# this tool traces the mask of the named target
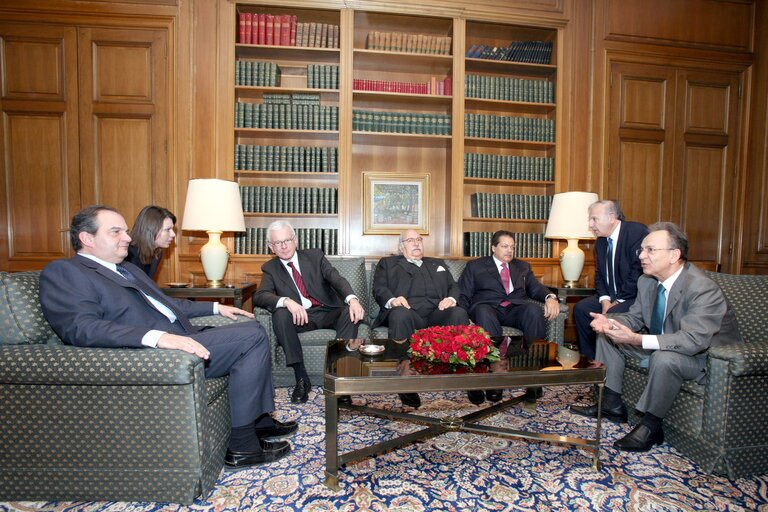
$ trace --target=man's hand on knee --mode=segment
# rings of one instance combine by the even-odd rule
[[[196,355],[201,358],[207,360],[211,354],[205,347],[195,340],[189,337],[165,333],[158,340],[156,347],[163,349],[172,349],[181,350]]]

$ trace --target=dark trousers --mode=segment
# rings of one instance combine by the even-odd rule
[[[348,306],[336,307],[324,306],[314,307],[307,310],[309,322],[302,326],[295,325],[290,311],[286,308],[277,308],[272,317],[274,331],[278,342],[283,349],[286,357],[286,363],[289,367],[294,364],[303,362],[303,352],[299,338],[297,333],[320,329],[335,329],[337,338],[346,339],[352,339],[357,337],[358,329],[358,324],[354,324],[350,319]]]
[[[574,306],[574,318],[579,346],[579,351],[588,358],[594,360],[596,359],[596,334],[590,326],[592,319],[589,312],[599,313],[602,311],[602,307],[598,300],[598,296],[594,295],[583,299]],[[634,300],[629,300],[617,304],[608,311],[611,313],[620,313],[628,311]]]
[[[419,329],[431,326],[444,325],[465,325],[469,324],[469,318],[466,312],[463,308],[457,306],[441,310],[435,308],[430,312],[424,311],[420,312],[400,306],[391,309],[388,315],[385,323],[389,329],[389,337],[395,340],[401,340],[409,338],[413,332]]]
[[[522,330],[525,342],[529,345],[535,340],[545,338],[545,320],[541,306],[531,303],[517,305],[511,305],[506,307],[483,304],[476,305],[472,312],[472,317],[475,323],[488,331],[491,336],[502,336],[502,326],[509,326]]]
[[[212,378],[229,375],[228,391],[232,426],[237,427],[251,424],[260,416],[274,411],[274,388],[272,379],[269,340],[266,331],[260,323],[253,321],[224,326],[195,333],[190,336],[208,349],[211,355],[205,366],[205,377]]]

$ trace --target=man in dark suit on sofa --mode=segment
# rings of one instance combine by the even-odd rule
[[[701,383],[706,379],[707,353],[709,347],[742,342],[735,316],[719,286],[688,261],[688,241],[686,236],[674,223],[662,222],[650,226],[650,232],[643,240],[639,255],[644,274],[638,280],[637,299],[627,313],[607,315],[592,313],[592,327],[598,334],[597,359],[606,365],[606,380],[602,405],[602,417],[618,422],[627,422],[627,411],[621,396],[626,358],[640,359],[640,366],[648,366],[648,381],[635,407],[644,416],[631,432],[613,444],[617,449],[628,451],[646,451],[664,441],[662,422],[678,394],[685,379]],[[573,405],[569,410],[582,416],[597,417],[598,405],[581,406]]]
[[[425,327],[441,325],[467,325],[469,321],[467,312],[457,305],[459,298],[459,287],[448,269],[444,260],[424,256],[423,239],[416,230],[407,230],[400,235],[398,245],[401,255],[382,258],[376,266],[373,279],[373,295],[381,309],[372,327],[383,325],[389,326],[389,337],[398,342],[405,342],[414,331]],[[420,400],[417,393],[400,394],[401,402],[412,407],[420,407]]]
[[[254,295],[254,305],[272,311],[273,328],[278,341],[285,353],[287,365],[294,369],[296,384],[291,397],[292,402],[303,403],[307,401],[311,384],[303,359],[303,351],[297,333],[322,328],[335,328],[338,338],[352,339],[357,337],[359,322],[363,319],[365,312],[347,280],[342,277],[319,249],[297,250],[297,242],[294,228],[287,221],[275,221],[269,227],[267,233],[269,247],[277,256],[262,266],[263,276],[258,290]]]
[[[581,353],[591,359],[596,357],[596,334],[590,326],[592,319],[590,313],[617,313],[626,312],[634,302],[637,291],[637,281],[642,272],[639,259],[636,253],[648,231],[645,225],[636,222],[626,221],[617,203],[609,200],[601,200],[590,205],[588,221],[590,230],[598,237],[595,244],[595,259],[596,263],[595,280],[596,294],[579,301],[574,308],[574,319]]]
[[[229,376],[229,396],[232,426],[225,464],[235,468],[275,461],[289,453],[290,445],[285,441],[267,441],[297,431],[296,422],[280,423],[272,418],[274,390],[271,376],[268,338],[262,326],[254,321],[201,330],[191,325],[188,318],[216,314],[235,319],[237,314],[253,318],[252,314],[240,309],[220,304],[173,299],[166,296],[142,270],[125,260],[131,239],[124,219],[113,207],[93,206],[82,210],[73,217],[70,229],[71,244],[78,254],[70,259],[54,261],[45,267],[40,277],[40,300],[45,317],[64,343],[86,347],[175,349],[194,354],[206,360],[205,377]]]
[[[528,263],[514,258],[515,242],[513,233],[501,229],[493,234],[491,243],[492,255],[468,262],[459,280],[460,294],[459,305],[465,308],[474,322],[487,330],[491,336],[501,336],[503,325],[514,327],[523,331],[523,338],[527,345],[545,336],[545,320],[555,319],[559,313],[559,304],[556,295],[552,293],[536,279]],[[501,390],[487,390],[484,396],[493,401],[501,400]],[[485,400],[481,392],[469,392],[470,402],[481,403]],[[545,303],[543,314],[540,306],[528,302],[529,298]]]

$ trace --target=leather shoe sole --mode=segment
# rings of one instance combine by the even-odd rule
[[[226,466],[231,469],[236,469],[269,463],[276,461],[288,454],[291,450],[291,446],[288,442],[284,441],[271,442],[260,440],[262,450],[255,452],[239,452],[227,450],[224,460]]]
[[[654,432],[650,430],[647,426],[641,423],[636,426],[631,432],[621,439],[614,442],[614,447],[622,451],[639,452],[644,452],[649,450],[655,445],[661,445],[664,441],[664,434],[662,429]]]
[[[474,390],[470,391],[467,391],[467,395],[468,399],[472,404],[477,405],[481,405],[485,400],[485,392],[482,390]]]
[[[402,393],[398,395],[403,405],[408,406],[414,408],[419,408],[421,405],[420,396],[416,393]]]
[[[503,395],[503,389],[493,389],[491,390],[485,390],[485,398],[490,402],[498,402],[502,399]]]
[[[626,423],[628,415],[626,407],[622,403],[620,406],[612,409],[602,408],[602,417],[611,421],[618,423]],[[582,406],[576,405],[571,405],[570,410],[572,413],[586,417],[597,418],[598,409],[597,405]]]
[[[292,393],[291,398],[291,403],[305,403],[308,401],[308,397],[310,388],[310,384],[304,379],[299,379]]]
[[[271,439],[273,440],[290,436],[298,430],[298,424],[294,421],[281,422],[277,420],[274,420],[275,425],[273,427],[262,429],[256,429],[257,436],[261,439]]]

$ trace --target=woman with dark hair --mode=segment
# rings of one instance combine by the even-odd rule
[[[162,256],[162,251],[170,246],[176,236],[174,229],[176,219],[175,215],[168,210],[158,206],[146,206],[139,213],[130,232],[131,240],[126,261],[130,262],[142,269],[150,278],[154,279]]]

